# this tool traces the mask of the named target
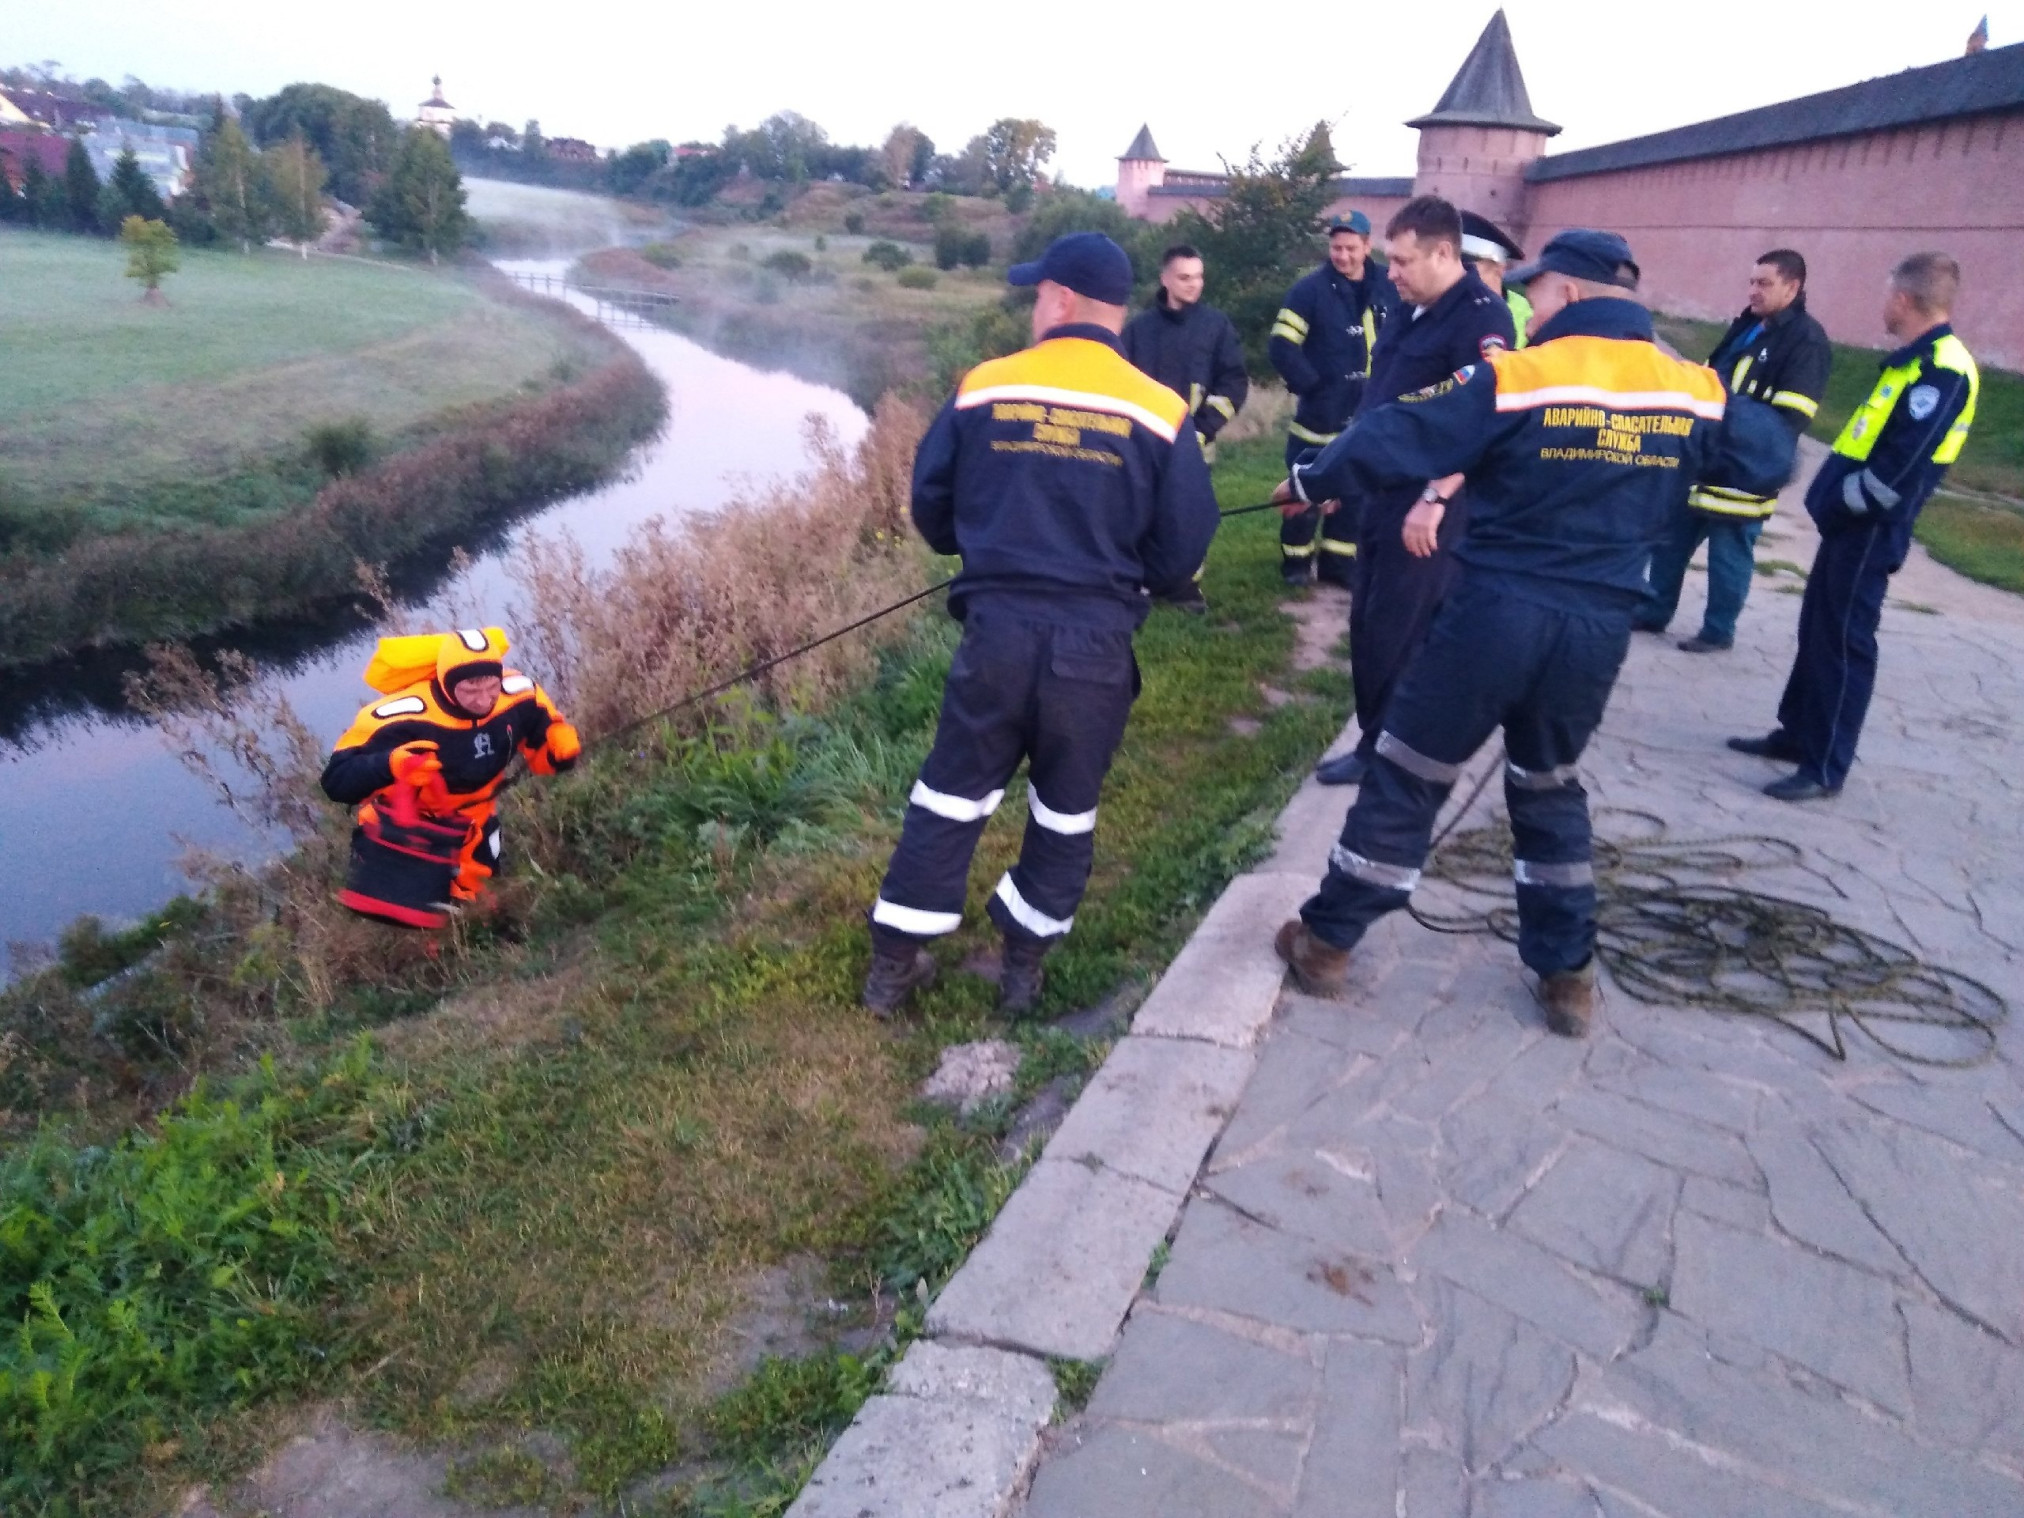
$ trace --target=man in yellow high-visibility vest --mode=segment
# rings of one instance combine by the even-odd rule
[[[1731,738],[1728,746],[1740,752],[1795,763],[1796,772],[1763,788],[1777,800],[1800,801],[1837,795],[1852,766],[1879,659],[1876,636],[1888,582],[1907,557],[1917,514],[1959,455],[1974,419],[1980,383],[1976,363],[1949,324],[1960,278],[1959,265],[1943,252],[1907,256],[1890,274],[1883,324],[1899,345],[1885,357],[1876,386],[1849,419],[1809,489],[1805,505],[1822,533],[1802,602],[1795,662],[1779,707],[1779,727],[1764,738]]]

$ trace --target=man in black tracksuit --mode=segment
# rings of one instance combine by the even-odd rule
[[[1178,243],[1163,254],[1159,285],[1149,306],[1128,320],[1122,334],[1122,352],[1137,368],[1185,398],[1206,460],[1214,464],[1214,438],[1245,404],[1249,383],[1238,333],[1226,314],[1201,302],[1205,279],[1204,263],[1197,249]],[[1197,578],[1173,602],[1183,610],[1198,614],[1207,611]]]
[[[1421,641],[1452,579],[1451,547],[1466,527],[1466,500],[1459,495],[1460,477],[1414,485],[1388,484],[1372,491],[1342,467],[1344,438],[1291,469],[1297,503],[1285,509],[1290,513],[1332,501],[1361,500],[1356,578],[1350,612],[1350,659],[1360,735],[1356,750],[1317,767],[1316,777],[1326,784],[1358,784],[1369,765],[1394,686]],[[1370,377],[1358,408],[1359,418],[1513,346],[1514,330],[1510,310],[1461,260],[1461,217],[1452,204],[1426,196],[1404,206],[1387,228],[1391,278],[1407,305],[1381,328]],[[1437,525],[1423,536],[1408,535],[1408,520],[1417,509]]]
[[[1286,465],[1335,439],[1355,412],[1364,392],[1378,338],[1399,299],[1384,269],[1368,258],[1371,224],[1365,213],[1353,210],[1330,225],[1328,262],[1292,285],[1271,329],[1268,357],[1298,401],[1286,444]],[[1282,573],[1289,584],[1307,584],[1318,576],[1349,589],[1353,586],[1358,516],[1353,502],[1326,518],[1312,509],[1287,516],[1281,527]]]
[[[1100,233],[1057,238],[1040,260],[1009,271],[1013,285],[1038,285],[1031,348],[971,369],[923,437],[914,467],[912,514],[931,547],[964,561],[948,599],[965,632],[950,669],[935,742],[909,798],[903,832],[870,915],[873,955],[862,1000],[883,1016],[935,973],[924,943],[960,928],[970,859],[1020,760],[1029,759],[1029,814],[1019,861],[998,883],[987,910],[1005,938],[1000,1007],[1024,1012],[1038,996],[1042,958],[1070,929],[1090,871],[1100,790],[1139,687],[1132,642],[1153,597],[1185,590],[1217,528],[1217,507],[1186,400],[1134,368],[1118,349],[1133,277],[1124,250]]]
[[[1798,251],[1777,248],[1761,256],[1753,270],[1747,307],[1730,325],[1707,361],[1732,393],[1766,402],[1783,418],[1796,437],[1808,428],[1825,393],[1832,357],[1828,334],[1805,310],[1806,263]],[[1686,652],[1703,653],[1730,649],[1754,573],[1754,544],[1775,507],[1776,495],[1762,496],[1711,479],[1696,486],[1652,558],[1649,593],[1634,625],[1641,631],[1662,632],[1676,611],[1689,561],[1703,539],[1708,543],[1707,603],[1699,633],[1677,645]]]
[[[1726,395],[1715,373],[1659,351],[1648,314],[1629,294],[1637,273],[1627,245],[1614,234],[1579,229],[1555,236],[1526,275],[1535,309],[1531,347],[1469,366],[1416,398],[1363,416],[1334,451],[1333,466],[1369,488],[1465,471],[1472,485],[1471,517],[1456,551],[1462,573],[1390,702],[1372,763],[1317,892],[1279,932],[1275,946],[1309,994],[1339,995],[1347,987],[1350,953],[1376,919],[1407,904],[1424,867],[1435,818],[1469,758],[1501,727],[1521,960],[1538,975],[1549,1028],[1568,1037],[1586,1033],[1592,1011],[1597,903],[1589,812],[1577,765],[1601,719],[1626,652],[1649,551],[1693,481],[1719,461],[1731,480],[1773,490],[1790,469],[1794,438],[1764,406]]]

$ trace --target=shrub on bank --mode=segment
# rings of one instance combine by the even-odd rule
[[[88,646],[190,636],[269,618],[298,617],[355,596],[359,563],[397,563],[443,542],[460,540],[478,523],[587,487],[604,477],[667,413],[661,386],[628,349],[579,382],[546,395],[471,409],[447,434],[365,470],[332,480],[308,506],[247,527],[136,532],[76,541],[55,560],[22,556],[0,563],[0,666],[38,661]]]
[[[938,276],[934,271],[921,267],[916,266],[900,269],[895,277],[899,287],[916,290],[925,290],[933,288],[938,283]]]
[[[881,239],[871,243],[864,252],[862,261],[890,272],[895,272],[913,263],[911,252],[899,244],[889,240]]]

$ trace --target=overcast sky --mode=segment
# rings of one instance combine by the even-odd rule
[[[727,122],[747,126],[782,108],[814,118],[838,141],[877,142],[897,119],[913,120],[950,152],[998,116],[1038,117],[1059,132],[1057,170],[1086,187],[1113,182],[1115,160],[1144,120],[1175,167],[1214,168],[1260,140],[1270,146],[1322,116],[1333,122],[1338,153],[1360,174],[1410,174],[1416,136],[1400,123],[1431,108],[1495,7],[1487,3],[1133,5],[1097,0],[1062,6],[961,5],[948,0],[761,0],[714,5],[346,0],[331,6],[278,6],[271,0],[185,0],[119,7],[115,26],[102,5],[0,0],[0,63],[56,61],[79,78],[136,75],[156,85],[262,95],[295,80],[318,80],[388,101],[397,117],[410,117],[437,72],[459,112],[615,146],[650,137],[718,139]],[[1610,141],[1958,56],[1982,10],[1980,0],[1869,7],[1809,0],[1704,0],[1690,8],[1514,0],[1506,7],[1535,111],[1565,126],[1554,150]],[[1989,7],[1992,46],[2024,41],[2024,0],[1999,0]]]

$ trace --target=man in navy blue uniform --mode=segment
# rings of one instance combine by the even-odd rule
[[[1042,958],[1070,929],[1091,868],[1099,794],[1139,686],[1132,641],[1152,598],[1185,593],[1217,529],[1217,507],[1186,399],[1135,368],[1119,349],[1133,277],[1126,253],[1101,233],[1059,237],[1038,261],[1010,269],[1011,284],[1037,287],[1030,348],[974,367],[928,429],[915,459],[911,515],[934,550],[963,558],[948,603],[965,630],[949,671],[936,739],[910,795],[901,837],[870,915],[873,952],[863,1005],[884,1016],[936,970],[925,943],[960,928],[970,858],[1021,759],[1030,760],[1027,823],[1019,861],[1000,879],[987,910],[1005,939],[999,1006],[1014,1014],[1030,1009],[1040,990]]]
[[[1318,766],[1316,776],[1323,784],[1357,784],[1366,773],[1392,692],[1452,581],[1451,549],[1467,518],[1461,476],[1369,487],[1343,465],[1348,433],[1291,470],[1293,500],[1281,510],[1289,516],[1332,501],[1360,501],[1355,584],[1350,613],[1350,660],[1360,738],[1354,751]],[[1446,201],[1430,196],[1409,201],[1386,227],[1390,277],[1406,307],[1384,324],[1358,410],[1358,418],[1516,345],[1511,312],[1463,261],[1461,214]]]
[[[1880,376],[1866,401],[1851,415],[1809,488],[1805,504],[1821,535],[1800,611],[1797,655],[1778,711],[1779,727],[1764,738],[1731,738],[1728,746],[1741,752],[1794,763],[1795,772],[1764,787],[1766,794],[1792,802],[1838,795],[1852,766],[1878,666],[1877,632],[1889,579],[1904,563],[1919,512],[1960,452],[1973,423],[1979,389],[1979,368],[1949,323],[1961,271],[1951,256],[1930,252],[1908,256],[1892,272],[1883,314],[1884,326],[1900,345],[1884,358]]]
[[[1330,223],[1327,263],[1303,276],[1289,290],[1271,330],[1267,356],[1298,401],[1286,444],[1286,464],[1334,440],[1356,411],[1364,393],[1378,338],[1399,300],[1384,269],[1368,258],[1372,225],[1364,213],[1352,210]],[[1353,588],[1357,517],[1352,504],[1326,518],[1312,509],[1285,518],[1281,528],[1282,574],[1289,584],[1302,585],[1321,577],[1346,588]]]
[[[1628,644],[1649,555],[1696,476],[1719,461],[1740,483],[1782,479],[1789,470],[1794,440],[1766,406],[1727,398],[1713,370],[1669,357],[1656,346],[1648,313],[1631,295],[1638,275],[1628,247],[1616,234],[1577,230],[1555,236],[1535,264],[1514,273],[1535,306],[1528,349],[1495,353],[1408,401],[1366,414],[1331,452],[1341,479],[1373,491],[1463,472],[1471,482],[1471,514],[1455,551],[1461,574],[1388,706],[1371,764],[1319,890],[1280,931],[1275,945],[1304,991],[1337,996],[1347,988],[1349,952],[1378,917],[1406,905],[1421,875],[1436,814],[1469,758],[1502,727],[1522,961],[1537,974],[1549,1028],[1572,1037],[1587,1032],[1593,1000],[1596,897],[1587,804],[1576,766],[1605,709]]]

